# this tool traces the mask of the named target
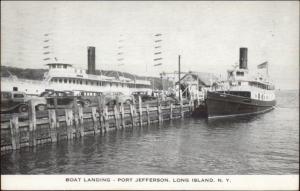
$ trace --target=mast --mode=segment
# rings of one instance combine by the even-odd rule
[[[179,101],[181,101],[181,76],[180,75],[181,71],[179,70],[181,70],[180,65],[180,60],[181,56],[179,54],[178,59],[178,74],[179,82],[178,80],[179,84]]]

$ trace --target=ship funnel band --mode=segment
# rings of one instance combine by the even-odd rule
[[[244,47],[240,48],[239,61],[239,68],[242,69],[247,69],[247,57],[248,49],[246,48],[242,48]]]

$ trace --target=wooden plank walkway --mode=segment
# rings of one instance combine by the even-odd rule
[[[1,115],[1,151],[16,150],[26,147],[34,147],[41,144],[49,142],[58,142],[63,139],[71,140],[80,138],[88,134],[103,134],[109,131],[127,128],[140,127],[144,125],[149,125],[153,123],[162,123],[166,120],[172,120],[185,117],[190,116],[193,108],[192,102],[184,105],[182,103],[174,105],[168,102],[160,102],[148,104],[142,103],[140,97],[137,104],[132,104],[128,105],[122,104],[108,107],[102,103],[100,96],[96,105],[89,107],[82,108],[75,103],[72,108],[47,109],[47,111],[37,112],[35,110],[32,103],[29,103],[30,107],[29,112],[24,114],[19,114]]]

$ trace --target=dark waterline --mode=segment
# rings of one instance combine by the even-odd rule
[[[153,125],[146,127],[129,129],[110,132],[104,135],[89,136],[69,142],[65,141],[54,144],[42,145],[32,149],[24,149],[6,154],[1,156],[1,174],[229,174],[299,174],[299,91],[287,91],[277,93],[277,99],[278,103],[276,109],[264,114],[245,118],[236,118],[208,121],[204,119],[190,118],[168,122],[164,122],[161,126]]]

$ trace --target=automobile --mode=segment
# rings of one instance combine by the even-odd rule
[[[75,95],[81,96],[80,97],[83,101],[86,106],[92,105],[93,104],[97,104],[98,102],[98,98],[96,97],[104,95],[103,94],[102,92],[86,91],[74,91]]]
[[[74,96],[77,100],[77,104],[82,106],[83,108],[84,106],[84,100],[82,100],[80,96],[75,96],[73,95],[75,94],[71,91],[56,91],[52,90],[50,91],[46,91],[41,93],[40,96],[46,98],[47,102],[47,106],[48,105],[51,107],[55,106],[55,98],[57,101],[57,106],[72,106],[74,102]]]
[[[41,111],[46,110],[46,99],[37,97],[30,97],[26,95],[26,93],[18,91],[1,91],[1,113],[15,113],[17,112],[21,113],[28,112],[29,107],[28,102],[30,100],[32,100],[34,104],[37,111]]]
[[[165,102],[169,102],[174,104],[179,105],[180,103],[179,97],[178,97],[173,94],[169,94],[171,95],[167,95],[164,100]],[[181,98],[183,99],[181,101],[183,105],[188,104],[189,102],[189,100],[185,98]]]
[[[124,93],[120,92],[106,92],[108,93],[104,93],[105,104],[107,105],[118,104],[122,103],[129,104],[133,102],[132,97],[133,96],[125,95]]]
[[[132,95],[133,95],[136,102],[138,101],[138,97],[141,96],[141,98],[142,102],[156,100],[157,98],[157,97],[149,95],[147,92],[141,91],[136,91],[138,92],[133,92]]]

